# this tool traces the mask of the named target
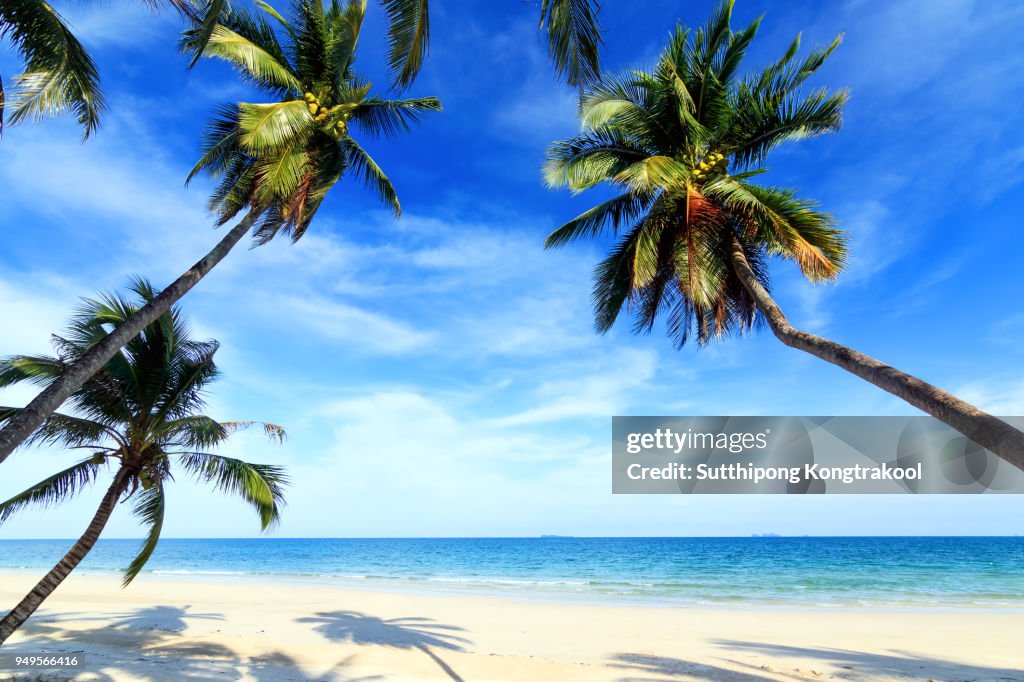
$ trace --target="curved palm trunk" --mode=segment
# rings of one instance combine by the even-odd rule
[[[167,311],[215,267],[248,232],[262,213],[262,209],[254,208],[207,254],[125,322],[97,343],[86,353],[64,371],[62,375],[39,394],[0,430],[0,464],[73,393],[87,380],[97,372],[129,341],[143,331],[143,329]]]
[[[730,260],[739,279],[754,299],[758,310],[764,315],[777,338],[788,346],[799,349],[842,368],[909,403],[945,423],[1015,466],[1024,470],[1024,433],[999,419],[939,388],[857,351],[824,338],[794,328],[770,295],[756,278],[750,267],[739,239],[733,234],[730,247]]]
[[[127,470],[123,468],[118,471],[113,482],[105,494],[92,520],[84,533],[68,552],[51,570],[0,622],[0,646],[4,643],[38,608],[84,558],[92,548],[106,524],[128,482]]]

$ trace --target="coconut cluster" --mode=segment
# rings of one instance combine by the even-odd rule
[[[728,161],[724,155],[718,152],[710,152],[693,168],[692,173],[694,178],[698,180],[705,180],[713,175],[726,173],[728,168]]]
[[[323,125],[327,122],[332,110],[330,106],[322,103],[317,96],[310,92],[305,92],[304,97],[311,115],[314,117],[314,121],[319,125]],[[344,135],[347,131],[347,123],[343,120],[339,120],[332,126],[339,135]]]

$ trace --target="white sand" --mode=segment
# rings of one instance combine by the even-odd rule
[[[874,612],[861,610],[736,610],[554,604],[503,597],[387,593],[300,584],[184,581],[145,575],[125,591],[114,577],[74,575],[3,649],[28,653],[84,652],[86,667],[74,680],[335,680],[339,682],[460,681],[468,682],[564,680],[634,682],[809,680],[975,680],[1024,681],[1024,613],[963,611]],[[39,576],[0,574],[0,599],[5,607],[16,602]],[[69,675],[48,676],[44,679],[69,679]]]

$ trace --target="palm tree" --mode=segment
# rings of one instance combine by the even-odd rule
[[[264,530],[278,522],[286,477],[281,467],[248,463],[208,452],[238,430],[259,423],[271,437],[281,440],[285,434],[279,426],[254,422],[219,422],[198,412],[204,406],[203,391],[219,375],[213,359],[218,343],[193,340],[179,310],[171,308],[150,324],[75,392],[70,401],[72,413],[52,413],[27,441],[84,450],[91,455],[0,504],[0,525],[28,505],[52,505],[69,500],[113,465],[114,476],[85,532],[53,569],[0,622],[0,645],[25,622],[91,550],[119,500],[134,502],[133,512],[149,529],[140,551],[124,572],[125,586],[138,575],[158,544],[165,514],[165,489],[176,469],[213,486],[220,492],[238,495],[255,509]],[[107,333],[108,327],[122,324],[157,294],[148,282],[136,279],[130,288],[138,298],[135,302],[112,294],[86,301],[71,323],[65,337],[54,337],[55,356],[14,356],[0,361],[0,387],[22,382],[48,385]],[[18,414],[20,408],[2,407],[0,421],[6,421]]]
[[[365,2],[333,0],[326,10],[319,0],[294,0],[288,21],[268,5],[262,5],[265,16],[229,10],[207,40],[198,26],[184,34],[183,48],[228,61],[250,82],[275,99],[270,103],[245,103],[223,106],[209,125],[203,144],[203,153],[188,179],[203,171],[222,178],[209,203],[222,226],[245,210],[245,216],[200,260],[74,362],[0,431],[0,463],[86,380],[106,364],[123,345],[170,308],[216,266],[251,229],[259,245],[283,231],[296,241],[304,234],[328,191],[350,170],[399,215],[400,205],[391,181],[352,135],[357,130],[370,136],[389,136],[406,131],[426,113],[441,110],[437,98],[389,100],[370,95],[371,85],[354,72],[353,61],[364,16]],[[270,22],[282,25],[283,44]]]
[[[98,71],[92,58],[57,11],[44,0],[6,0],[0,6],[0,41],[9,38],[25,62],[24,72],[15,77],[16,89],[11,124],[56,115],[72,110],[87,139],[97,129],[104,106]],[[388,62],[396,86],[406,87],[416,78],[426,53],[428,36],[428,20],[426,0],[382,0],[388,19],[389,51]],[[173,7],[198,31],[201,46],[205,45],[216,26],[228,11],[228,0],[142,0],[145,4],[157,9],[165,5]],[[5,92],[0,78],[0,134],[4,126]],[[192,66],[202,54],[200,49],[194,56]]]
[[[780,341],[834,364],[909,402],[1020,468],[1024,468],[1024,433],[946,392],[857,351],[793,327],[769,294],[767,261],[772,255],[794,261],[808,281],[833,281],[845,265],[846,239],[831,217],[790,189],[752,183],[770,152],[780,144],[836,131],[848,93],[801,89],[839,44],[839,39],[799,60],[800,36],[778,60],[751,76],[741,77],[737,71],[761,20],[736,33],[731,29],[732,0],[716,9],[706,26],[692,33],[678,26],[653,71],[606,77],[584,91],[581,102],[582,133],[552,145],[546,167],[547,183],[579,192],[606,182],[620,193],[556,229],[547,239],[547,247],[558,247],[580,238],[598,236],[607,229],[624,233],[596,269],[593,293],[597,331],[609,331],[624,308],[632,314],[636,332],[649,332],[659,317],[665,318],[668,333],[681,347],[693,333],[701,345],[732,333],[743,334],[765,320]]]
[[[565,79],[570,86],[579,87],[591,82],[600,75],[600,51],[602,43],[598,0],[540,0],[539,28],[546,31],[549,52],[557,75]],[[408,87],[415,79],[421,68],[429,46],[429,0],[380,0],[388,19],[388,50],[387,61],[395,87],[401,89]],[[212,36],[214,28],[228,6],[227,0],[208,0],[204,5],[201,19],[197,21],[196,43],[203,48]],[[195,52],[192,64],[196,63],[199,53]]]
[[[91,57],[72,32],[66,21],[45,0],[6,0],[0,7],[0,40],[10,39],[25,62],[25,70],[15,78],[17,91],[11,124],[73,111],[87,139],[97,128],[104,105],[97,68]],[[575,88],[591,82],[600,74],[601,32],[597,0],[541,0],[540,26],[547,29],[549,48],[556,72]],[[428,0],[380,0],[388,20],[388,65],[394,85],[401,90],[412,84],[421,69],[429,44],[429,19]],[[230,11],[227,0],[142,0],[156,9],[165,4],[175,7],[193,25],[198,49],[194,51],[191,66],[195,65],[216,28]],[[0,135],[4,126],[5,94],[0,77]]]

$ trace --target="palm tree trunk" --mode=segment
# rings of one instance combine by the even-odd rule
[[[165,313],[221,261],[252,227],[264,210],[254,207],[215,247],[152,300],[117,328],[102,339],[80,358],[68,367],[61,376],[41,392],[0,430],[0,464],[71,395],[106,364],[126,343],[143,331],[145,327]]]
[[[730,247],[730,260],[739,279],[753,298],[759,311],[764,315],[776,337],[788,346],[799,349],[842,368],[909,403],[943,422],[1015,466],[1024,470],[1024,433],[999,419],[939,388],[857,351],[824,338],[794,328],[770,295],[756,278],[746,258],[742,245],[736,236],[732,235]]]
[[[51,570],[0,622],[0,646],[4,643],[38,608],[84,558],[87,553],[91,550],[110,517],[113,510],[128,481],[127,469],[121,468],[116,475],[113,482],[105,494],[92,520],[84,533],[68,552]]]

